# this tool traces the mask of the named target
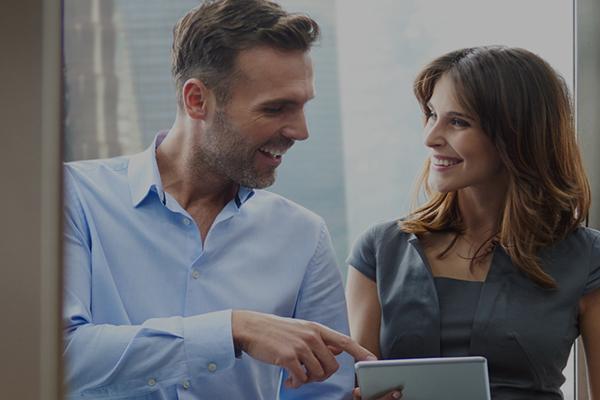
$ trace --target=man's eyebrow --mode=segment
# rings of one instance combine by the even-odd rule
[[[286,98],[280,98],[278,99],[274,99],[265,101],[262,103],[260,103],[259,107],[267,106],[280,105],[297,105],[301,103],[300,101],[292,99]],[[315,98],[313,94],[307,101],[307,102]]]
[[[271,99],[273,100],[268,100],[264,102],[260,103],[259,107],[265,106],[282,105],[294,105],[299,103],[298,101],[290,99]]]

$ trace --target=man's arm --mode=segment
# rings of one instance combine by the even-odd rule
[[[131,310],[119,309],[118,302],[102,301],[102,296],[94,292],[92,280],[110,279],[109,275],[99,273],[95,268],[92,260],[103,256],[97,247],[103,245],[100,240],[92,240],[93,231],[84,217],[83,207],[73,191],[65,193],[66,215],[64,229],[65,282],[63,311],[65,344],[64,355],[66,362],[65,381],[73,395],[97,398],[110,396],[123,397],[152,392],[176,384],[182,384],[191,377],[219,373],[229,369],[235,364],[235,353],[231,331],[231,311],[222,311],[189,317],[153,318],[141,323],[132,323],[127,319],[135,317]],[[107,321],[93,315],[93,311],[111,306],[110,315],[119,315],[119,322]],[[107,297],[119,298],[120,293],[105,293]],[[111,291],[113,284],[97,285]]]
[[[330,236],[324,222],[321,221],[319,240],[314,253],[307,266],[295,306],[293,317],[302,320],[316,322],[342,334],[349,335],[347,312],[344,291],[341,276]],[[289,389],[296,386],[296,377],[284,371],[280,396],[281,400],[308,398],[315,399],[352,399],[351,391],[354,386],[354,360],[352,356],[345,352],[336,357],[339,367],[338,371],[325,381],[302,386],[300,389]],[[365,350],[361,350],[353,355],[358,359],[366,359],[371,353]]]
[[[235,360],[233,346],[225,341],[220,344],[215,340],[220,332],[225,339],[229,335],[227,322],[231,315],[230,310],[193,317],[184,318],[180,317],[151,319],[138,326],[117,326],[105,324],[97,325],[79,320],[79,324],[67,326],[64,356],[67,362],[65,379],[72,395],[91,397],[92,398],[133,396],[158,390],[190,380],[193,376],[213,374],[227,370],[232,367]],[[67,303],[75,304],[72,299],[67,299]],[[215,365],[218,369],[212,370],[210,365]],[[198,347],[200,351],[191,352]]]

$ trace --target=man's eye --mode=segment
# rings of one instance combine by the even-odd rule
[[[269,114],[277,114],[281,112],[282,108],[283,107],[270,108],[272,107],[268,107],[263,109],[264,111],[265,112]]]

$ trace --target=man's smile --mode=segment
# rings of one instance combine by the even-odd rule
[[[274,159],[281,159],[281,156],[285,154],[287,151],[287,149],[278,149],[272,148],[265,146],[262,147],[258,150],[264,155],[268,157],[270,157]]]

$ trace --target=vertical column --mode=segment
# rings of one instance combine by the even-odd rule
[[[577,122],[577,130],[580,144],[583,152],[584,162],[592,188],[592,196],[595,201],[590,214],[590,227],[600,230],[600,159],[598,155],[600,151],[600,48],[598,44],[600,40],[600,3],[596,0],[575,0],[575,99]]]
[[[13,2],[0,13],[0,127],[2,134],[2,145],[0,149],[0,181],[5,189],[0,192],[0,252],[2,259],[0,272],[0,398],[7,399],[60,400],[60,287],[60,228],[61,224],[60,187],[61,89],[61,0],[21,0]]]
[[[600,39],[600,3],[596,0],[575,0],[575,101],[578,137],[582,149],[585,167],[590,180],[593,202],[590,214],[590,227],[600,230],[600,157],[597,156],[600,152],[600,46],[598,46]],[[578,400],[589,400],[585,359],[582,341],[577,340],[577,384],[576,391]]]
[[[63,96],[62,24],[63,9],[61,0],[43,0],[42,63],[41,149],[40,228],[41,245],[40,274],[40,376],[40,400],[58,400],[62,398],[63,389],[62,358],[62,270],[62,173],[63,125],[64,113],[62,100]]]

